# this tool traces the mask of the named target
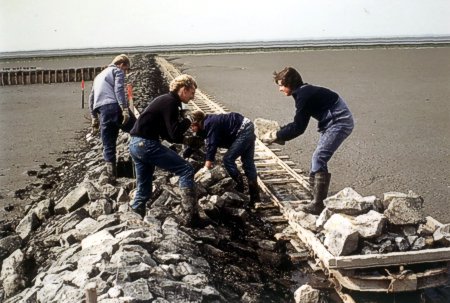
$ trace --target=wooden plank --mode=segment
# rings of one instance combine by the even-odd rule
[[[323,245],[317,238],[314,233],[304,228],[297,223],[292,221],[289,221],[290,226],[297,232],[297,235],[303,243],[307,245],[310,248],[323,264],[326,268],[330,268],[329,267],[330,262],[335,264],[334,257]]]
[[[358,291],[383,292],[395,292],[414,291],[418,289],[441,286],[447,283],[447,268],[439,268],[437,269],[428,269],[422,272],[412,273],[400,278],[388,275],[382,275],[378,274],[374,275],[350,275],[342,271],[336,270],[330,270],[331,276],[339,282],[345,288]]]
[[[400,265],[435,262],[450,261],[450,247],[440,248],[421,250],[416,251],[398,252],[383,254],[361,255],[334,257],[329,265],[329,268],[334,269],[349,269],[360,268],[381,267],[395,265]]]

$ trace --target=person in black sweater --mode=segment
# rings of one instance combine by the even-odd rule
[[[291,140],[303,134],[307,127],[311,116],[318,121],[318,129],[320,136],[316,149],[312,157],[312,161],[310,175],[310,182],[313,195],[313,199],[310,204],[303,207],[304,211],[316,214],[320,213],[324,209],[323,201],[327,196],[331,175],[328,171],[327,163],[331,158],[334,153],[342,143],[351,133],[354,127],[354,123],[352,115],[344,100],[336,93],[329,89],[304,83],[301,76],[298,71],[291,67],[287,67],[279,72],[274,72],[274,80],[279,87],[279,91],[294,98],[296,110],[294,121],[284,126],[279,130],[271,133],[265,143],[282,142]]]
[[[194,98],[197,85],[193,77],[184,74],[177,77],[170,83],[170,92],[154,99],[140,115],[130,133],[131,139],[129,146],[130,152],[135,165],[137,184],[137,191],[131,207],[136,212],[144,217],[146,209],[146,202],[150,199],[152,191],[152,183],[155,166],[174,173],[179,177],[179,184],[182,195],[181,205],[182,209],[182,217],[181,224],[188,226],[192,224],[197,211],[194,177],[194,168],[174,151],[161,144],[160,140],[165,140],[172,143],[182,143],[184,134],[189,128],[191,123],[189,119],[182,117],[181,112],[182,103],[186,104]]]
[[[243,169],[248,181],[250,200],[250,207],[256,202],[260,200],[259,189],[257,181],[257,173],[254,161],[255,141],[256,137],[254,131],[254,126],[252,121],[238,113],[233,112],[225,114],[209,114],[205,115],[202,111],[196,111],[192,113],[192,121],[191,130],[201,137],[204,137],[206,142],[206,154],[205,169],[209,169],[213,167],[217,150],[219,147],[228,149],[223,158],[223,164],[229,175],[236,183],[236,190],[240,192],[244,192],[244,185],[242,176],[239,171],[235,161],[240,156]]]

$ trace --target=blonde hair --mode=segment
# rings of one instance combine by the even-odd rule
[[[184,87],[187,88],[197,88],[197,84],[195,80],[192,76],[186,74],[182,74],[173,79],[170,83],[170,88],[168,89],[172,92],[178,92],[180,88]]]
[[[127,65],[129,67],[131,67],[131,63],[130,60],[127,55],[123,54],[117,56],[113,59],[112,64],[117,65],[119,65],[123,63]]]

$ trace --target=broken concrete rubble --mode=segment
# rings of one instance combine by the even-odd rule
[[[444,226],[440,227],[426,220],[423,210],[423,199],[418,195],[412,192],[407,193],[389,192],[385,194],[382,201],[373,196],[363,197],[350,188],[346,188],[323,201],[326,207],[317,220],[315,228],[308,228],[306,224],[301,225],[313,231],[321,231],[317,236],[334,256],[353,254],[368,254],[387,253],[397,251],[417,250],[435,247],[441,245],[448,246],[448,227]],[[357,250],[358,246],[362,249]]]

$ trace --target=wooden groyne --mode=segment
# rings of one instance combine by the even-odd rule
[[[17,85],[42,84],[58,83],[88,81],[93,80],[105,67],[88,67],[78,68],[56,69],[45,69],[33,67],[6,68],[0,69],[0,86]]]

